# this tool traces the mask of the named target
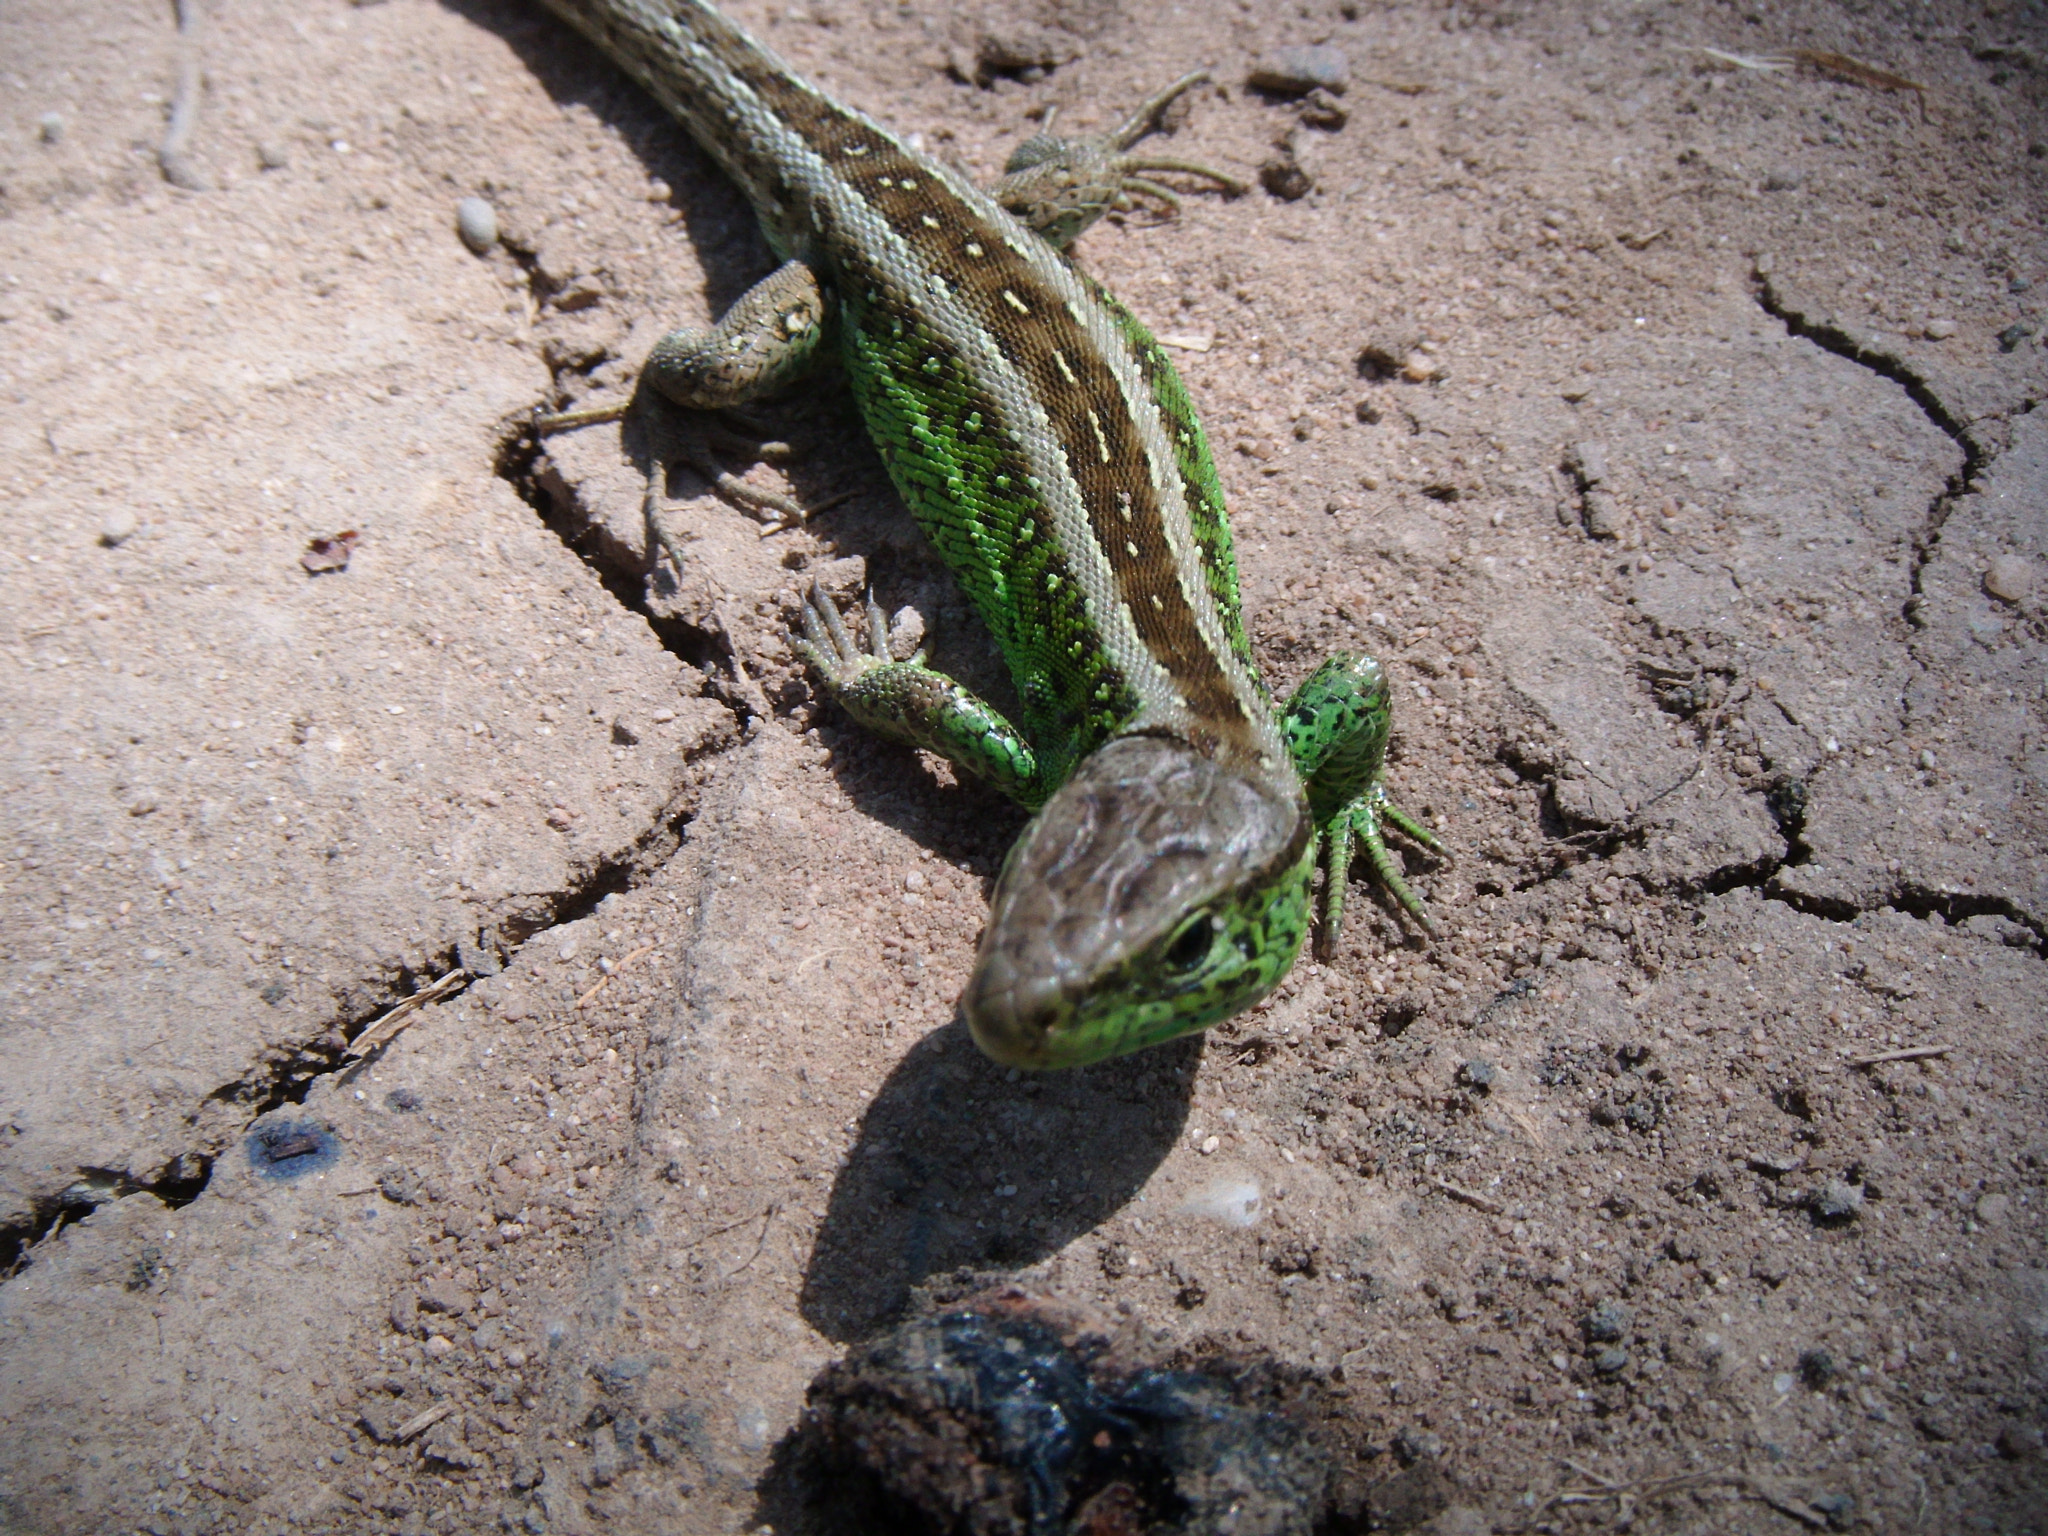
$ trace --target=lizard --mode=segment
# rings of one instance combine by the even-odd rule
[[[1000,869],[961,1010],[974,1040],[996,1062],[1027,1070],[1088,1064],[1209,1027],[1264,999],[1291,970],[1310,928],[1315,870],[1322,865],[1321,944],[1334,944],[1353,856],[1360,852],[1395,903],[1431,932],[1435,925],[1393,861],[1386,826],[1443,855],[1437,836],[1393,801],[1384,782],[1393,693],[1383,665],[1367,654],[1336,654],[1276,705],[1251,654],[1221,481],[1187,391],[1159,343],[1128,308],[1073,264],[1068,248],[1089,224],[1132,191],[1164,191],[1144,173],[1203,168],[1128,152],[1166,102],[1206,75],[1178,81],[1109,135],[1027,139],[990,192],[807,82],[704,0],[544,0],[670,111],[747,197],[781,266],[735,302],[712,330],[677,330],[653,348],[639,381],[684,408],[716,411],[778,391],[834,350],[893,483],[989,629],[1016,686],[1014,721],[924,659],[897,659],[889,619],[867,598],[865,646],[854,640],[831,598],[812,587],[794,643],[832,699],[863,727],[949,759],[1034,813]],[[622,414],[610,406],[552,417],[551,428]]]

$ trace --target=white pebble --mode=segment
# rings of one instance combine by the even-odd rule
[[[110,513],[103,522],[99,535],[100,543],[109,548],[116,547],[125,542],[138,531],[139,521],[135,513],[128,508],[120,508]]]
[[[1991,561],[1982,579],[1983,590],[1994,599],[2010,603],[2023,603],[2030,595],[2035,581],[2036,573],[2030,561],[2016,555],[2001,555]]]
[[[1232,1228],[1245,1229],[1257,1224],[1263,1209],[1263,1195],[1257,1181],[1244,1177],[1224,1177],[1207,1184],[1190,1196],[1178,1209],[1178,1214],[1212,1220]]]
[[[464,244],[475,254],[483,255],[498,243],[499,235],[498,219],[493,205],[483,197],[472,196],[460,200],[456,207],[456,220],[458,233]]]
[[[65,133],[65,121],[61,115],[55,112],[48,112],[38,117],[38,138],[44,143],[54,145],[61,142]]]

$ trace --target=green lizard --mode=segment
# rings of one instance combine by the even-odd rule
[[[844,711],[877,732],[940,754],[1037,813],[1006,860],[962,1008],[975,1040],[996,1061],[1028,1069],[1077,1065],[1150,1046],[1228,1018],[1268,994],[1290,970],[1309,926],[1313,870],[1322,852],[1324,943],[1334,938],[1355,850],[1406,911],[1429,923],[1382,840],[1385,823],[1441,853],[1436,837],[1392,803],[1382,784],[1392,693],[1378,662],[1358,654],[1332,657],[1276,712],[1250,654],[1221,484],[1187,392],[1160,346],[1130,311],[1066,260],[1064,246],[1129,191],[1163,193],[1143,172],[1201,168],[1127,153],[1184,80],[1108,136],[1027,141],[990,194],[802,80],[702,0],[545,0],[649,89],[747,194],[783,267],[742,297],[711,332],[675,332],[653,351],[642,379],[683,407],[721,409],[785,386],[824,349],[835,347],[893,482],[985,621],[1015,680],[1019,717],[1013,721],[917,656],[893,659],[887,622],[870,600],[866,649],[853,642],[830,600],[812,591],[797,644]],[[550,428],[620,414],[617,406],[555,417]]]

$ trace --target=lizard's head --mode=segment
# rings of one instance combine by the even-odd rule
[[[1314,837],[1303,797],[1240,775],[1173,739],[1138,736],[1113,741],[1085,761],[1027,828],[1004,865],[963,1007],[972,1035],[986,1054],[1005,1065],[1031,1069],[1081,1065],[1156,1044],[1225,1019],[1266,995],[1290,968],[1306,928]]]

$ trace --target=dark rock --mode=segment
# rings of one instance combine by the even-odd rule
[[[380,1192],[388,1199],[398,1204],[413,1205],[419,1202],[421,1193],[418,1176],[409,1169],[391,1168],[381,1173],[378,1181]]]
[[[1261,185],[1275,197],[1287,201],[1299,200],[1313,188],[1313,182],[1309,175],[1291,154],[1282,154],[1269,159],[1261,166],[1259,174]]]
[[[1582,1326],[1588,1341],[1596,1343],[1617,1343],[1627,1338],[1633,1318],[1628,1308],[1619,1302],[1608,1300],[1597,1304],[1583,1319]]]
[[[2044,1447],[2044,1432],[2036,1425],[2021,1423],[2008,1423],[2001,1428],[1995,1442],[1999,1454],[2009,1460],[2019,1461],[2040,1457]]]
[[[252,1171],[262,1178],[290,1181],[333,1166],[340,1156],[340,1142],[328,1127],[316,1121],[284,1118],[259,1123],[247,1136],[245,1144]]]
[[[1820,1348],[1809,1348],[1801,1353],[1797,1362],[1798,1371],[1801,1379],[1808,1388],[1817,1391],[1824,1389],[1834,1378],[1836,1367],[1832,1356],[1827,1350]]]
[[[1311,1536],[1333,1509],[1339,1457],[1316,1438],[1327,1411],[1307,1401],[1320,1389],[1270,1362],[1215,1357],[1166,1365],[1137,1357],[1135,1339],[1114,1336],[1088,1315],[1006,1288],[975,1297],[959,1309],[905,1323],[828,1367],[813,1383],[798,1440],[781,1462],[795,1500],[861,1529],[997,1532],[1207,1530]],[[1072,1524],[1083,1510],[1095,1524]]]
[[[1442,1437],[1431,1430],[1412,1428],[1401,1432],[1394,1437],[1393,1450],[1404,1465],[1413,1465],[1420,1461],[1440,1459],[1445,1453],[1446,1447]]]

